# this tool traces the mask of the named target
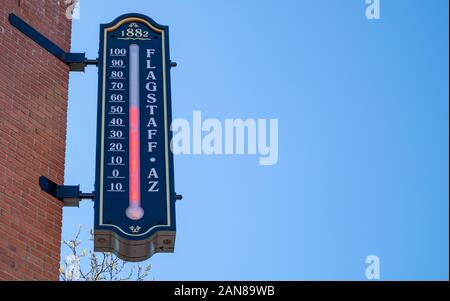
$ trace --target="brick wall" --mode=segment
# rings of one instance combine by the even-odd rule
[[[0,280],[58,280],[62,218],[62,203],[39,190],[38,177],[44,175],[59,183],[64,183],[64,171],[67,103],[68,95],[68,67],[48,53],[9,24],[8,15],[13,12],[44,34],[66,51],[70,50],[71,22],[65,16],[66,7],[65,0],[0,0]]]

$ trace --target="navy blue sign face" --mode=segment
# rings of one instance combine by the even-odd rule
[[[148,17],[135,14],[118,17],[114,22],[101,26],[99,62],[99,95],[98,112],[95,217],[94,246],[95,250],[113,252],[123,259],[134,261],[144,260],[156,252],[172,252],[174,248],[175,232],[175,198],[173,174],[173,161],[170,145],[171,136],[170,65],[168,37],[168,28],[158,24]]]

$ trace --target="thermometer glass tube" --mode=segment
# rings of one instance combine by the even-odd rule
[[[139,45],[131,44],[129,48],[129,59],[130,57],[129,71],[130,75],[129,78],[130,82],[129,93],[129,141],[130,145],[129,158],[129,206],[126,211],[126,216],[132,220],[138,220],[142,218],[144,214],[144,210],[141,206],[140,177],[140,116],[139,100],[140,96],[139,75]]]

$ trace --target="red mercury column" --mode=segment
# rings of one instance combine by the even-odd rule
[[[140,80],[139,75],[139,45],[133,44],[129,46],[130,60],[130,65],[129,63],[130,72],[129,81],[130,79],[129,94],[129,175],[129,206],[126,211],[127,217],[133,220],[138,220],[142,218],[144,214],[144,210],[141,206],[140,175],[140,118],[139,99],[140,95],[139,88],[139,84]]]

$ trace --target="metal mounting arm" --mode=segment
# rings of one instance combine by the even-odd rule
[[[39,177],[39,184],[42,190],[47,193],[56,198],[64,203],[64,207],[79,207],[79,202],[83,199],[95,199],[95,193],[81,193],[79,184],[76,186],[58,185],[44,176]]]
[[[41,190],[47,193],[56,198],[64,203],[64,207],[79,207],[79,202],[83,199],[88,199],[95,200],[95,193],[84,193],[80,191],[80,185],[74,185],[71,186],[67,185],[59,185],[44,176],[39,177],[39,183]],[[183,195],[175,194],[175,201],[183,200]]]
[[[86,65],[98,65],[98,60],[88,60],[85,55],[85,53],[68,53],[66,52],[42,34],[36,30],[16,15],[11,13],[9,16],[9,22],[20,31],[38,44],[60,60],[70,66],[70,71],[84,72]]]

